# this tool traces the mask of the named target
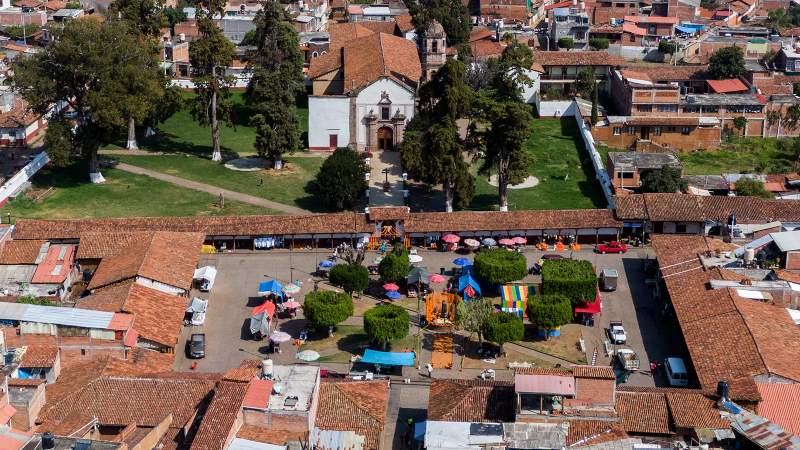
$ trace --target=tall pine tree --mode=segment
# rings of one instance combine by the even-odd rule
[[[299,121],[296,112],[296,97],[303,93],[303,57],[299,50],[298,37],[290,22],[283,5],[274,0],[266,0],[256,18],[256,27],[255,38],[258,48],[251,60],[253,76],[248,87],[247,96],[254,113],[251,121],[256,130],[256,138],[255,147],[258,153],[273,160],[275,169],[282,168],[282,154],[295,152],[301,145]]]

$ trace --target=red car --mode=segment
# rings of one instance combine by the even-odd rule
[[[609,253],[625,253],[627,250],[627,245],[616,241],[611,242],[597,245],[596,252],[604,254]]]

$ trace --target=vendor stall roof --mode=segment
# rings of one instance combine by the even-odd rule
[[[528,374],[515,374],[514,380],[515,382],[515,391],[518,393],[542,394],[575,396],[575,380],[573,376],[569,375],[562,376],[558,375]]]
[[[415,353],[411,352],[383,352],[370,349],[366,349],[360,361],[363,363],[378,364],[390,366],[414,366]]]

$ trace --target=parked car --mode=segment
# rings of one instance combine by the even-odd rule
[[[188,356],[191,358],[204,358],[205,354],[206,342],[204,333],[195,333],[197,334],[192,334],[187,342],[188,352]]]
[[[671,357],[666,359],[664,366],[668,380],[671,386],[683,387],[688,385],[688,375],[684,361],[681,358]]]
[[[600,284],[601,288],[605,291],[612,291],[616,290],[619,274],[617,270],[609,268],[605,268],[601,270],[600,280]]]
[[[610,253],[625,253],[627,250],[627,245],[616,241],[612,241],[612,242],[600,244],[596,246],[596,252],[603,254]]]
[[[627,371],[637,371],[640,367],[640,361],[638,357],[635,352],[631,349],[627,348],[621,348],[616,350],[616,359],[618,363],[621,368]]]
[[[622,321],[611,321],[608,330],[607,329],[610,340],[615,344],[618,345],[624,345],[627,340],[626,333]]]

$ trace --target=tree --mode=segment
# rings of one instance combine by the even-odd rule
[[[395,282],[404,279],[408,273],[410,268],[408,253],[405,248],[400,245],[395,245],[395,248],[390,252],[386,254],[379,264],[378,271],[382,280]]]
[[[100,146],[113,140],[127,123],[129,111],[127,102],[139,103],[144,101],[136,91],[136,87],[150,86],[162,77],[153,47],[140,39],[131,31],[126,23],[119,21],[100,22],[91,20],[77,20],[66,23],[63,28],[54,30],[55,38],[52,43],[36,54],[19,59],[15,67],[14,84],[17,91],[28,103],[31,110],[40,115],[49,114],[55,104],[68,101],[76,115],[76,126],[54,124],[61,122],[67,124],[67,120],[59,111],[51,117],[48,132],[51,136],[48,141],[59,145],[48,149],[51,158],[67,165],[74,157],[87,158],[91,180],[98,182],[103,181],[98,168],[97,151]]]
[[[472,300],[458,303],[456,309],[456,320],[455,324],[457,329],[469,332],[471,335],[476,333],[480,344],[483,342],[485,329],[489,319],[495,312],[495,308],[491,299],[487,298],[479,298]]]
[[[590,116],[592,126],[597,124],[598,120],[599,86],[595,83],[592,93],[591,118]]]
[[[21,26],[14,25],[5,27],[3,31],[7,36],[13,40],[27,40],[39,28],[35,28],[33,25],[29,24],[25,29]]]
[[[590,38],[588,42],[589,46],[595,51],[604,50],[609,48],[609,40],[606,38]]]
[[[256,18],[256,32],[255,41],[258,48],[251,60],[253,75],[248,86],[247,98],[254,112],[251,122],[256,129],[256,137],[255,148],[260,156],[266,156],[273,160],[275,169],[282,168],[282,153],[292,153],[301,146],[299,119],[296,112],[296,97],[304,92],[303,77],[303,57],[299,49],[299,39],[290,21],[284,6],[275,0],[265,0]]]
[[[542,266],[542,292],[546,295],[556,295],[569,299],[575,306],[585,302],[593,302],[596,296],[597,282],[597,277],[591,262],[584,260],[561,259],[563,260],[545,260]]]
[[[572,303],[569,298],[558,295],[540,295],[528,299],[527,310],[528,318],[534,326],[541,330],[548,331],[572,322],[573,316]],[[544,336],[549,337],[549,333],[546,332]]]
[[[701,0],[701,7],[708,10],[713,11],[717,10],[721,4],[721,0]]]
[[[81,3],[79,2],[67,2],[65,5],[65,9],[78,9],[83,10],[83,7]]]
[[[748,121],[746,120],[748,119],[743,116],[739,116],[739,117],[734,118],[733,122],[734,126],[740,133],[744,130],[747,125]]]
[[[365,332],[370,339],[376,342],[382,343],[384,349],[386,348],[389,341],[398,340],[403,338],[408,335],[409,329],[409,319],[408,312],[400,306],[392,304],[382,304],[365,311],[363,319]]]
[[[472,26],[468,7],[459,0],[408,0],[406,4],[412,17],[412,21],[417,31],[417,36],[422,36],[432,21],[436,20],[441,24],[447,37],[448,45],[455,47],[465,43],[468,41]]]
[[[364,161],[357,152],[349,148],[342,147],[336,149],[323,163],[312,186],[313,193],[326,207],[337,210],[353,207],[362,198],[368,186],[364,176],[369,170]]]
[[[519,280],[525,277],[527,273],[527,263],[524,255],[516,252],[511,252],[504,249],[492,249],[490,250],[482,250],[475,255],[474,262],[475,274],[481,279],[493,285],[503,284],[509,282]]]
[[[342,288],[346,292],[351,295],[355,292],[362,292],[369,286],[369,272],[366,267],[361,265],[349,264],[339,264],[332,267],[329,274],[329,279],[331,283]]]
[[[463,62],[449,58],[445,65],[435,72],[431,80],[423,84],[419,90],[419,113],[410,123],[399,148],[404,166],[414,179],[429,185],[442,184],[445,195],[446,211],[452,212],[454,199],[462,204],[468,203],[474,191],[474,179],[463,156],[464,144],[460,136],[456,121],[467,114],[474,93],[464,81],[465,68]]]
[[[716,79],[725,79],[736,78],[744,75],[746,71],[745,66],[744,56],[741,48],[734,46],[721,48],[713,53],[709,61],[709,73]]]
[[[171,32],[174,33],[174,28],[176,24],[184,21],[187,19],[187,15],[179,8],[168,6],[161,10],[166,20]]]
[[[677,48],[677,44],[673,41],[661,40],[658,46],[658,50],[660,53],[672,55],[676,52]]]
[[[322,290],[318,290],[306,294],[303,307],[303,312],[306,319],[316,327],[327,327],[329,336],[331,334],[333,327],[345,320],[352,315],[354,310],[352,298],[348,294]]]
[[[569,50],[574,48],[574,39],[569,37],[564,37],[559,39],[558,38],[557,44],[559,48],[561,48]]]
[[[230,86],[233,80],[225,72],[226,68],[230,65],[235,55],[235,47],[224,35],[219,27],[214,23],[213,18],[215,14],[224,14],[224,3],[219,0],[210,0],[206,3],[202,3],[204,10],[198,9],[197,27],[200,35],[198,39],[190,43],[189,52],[190,61],[196,75],[194,79],[196,96],[191,104],[190,111],[195,120],[201,125],[211,127],[212,147],[212,161],[221,161],[222,157],[220,143],[219,120],[221,116],[230,125]]]
[[[133,26],[140,34],[150,36],[155,36],[159,34],[162,27],[167,24],[167,17],[162,13],[161,4],[158,0],[115,0],[109,4],[107,17],[126,22]]]
[[[506,312],[499,312],[491,315],[486,324],[486,328],[484,334],[486,339],[499,345],[501,354],[503,351],[504,343],[515,341],[522,340],[524,336],[524,327],[522,318],[515,314]]]
[[[782,9],[774,9],[769,11],[768,12],[768,16],[765,22],[771,28],[778,31],[792,24],[792,17],[786,14],[786,10]]]
[[[668,193],[683,192],[687,189],[687,185],[686,181],[682,180],[680,170],[669,166],[665,166],[660,169],[653,170],[646,173],[642,179],[642,188],[644,192],[655,192]]]
[[[575,89],[577,93],[581,95],[581,97],[588,99],[592,96],[594,90],[597,83],[596,78],[596,74],[592,68],[586,68],[579,72],[575,82]]]
[[[740,178],[735,185],[737,195],[742,196],[751,196],[765,198],[774,198],[774,195],[765,189],[763,182],[750,178]]]

